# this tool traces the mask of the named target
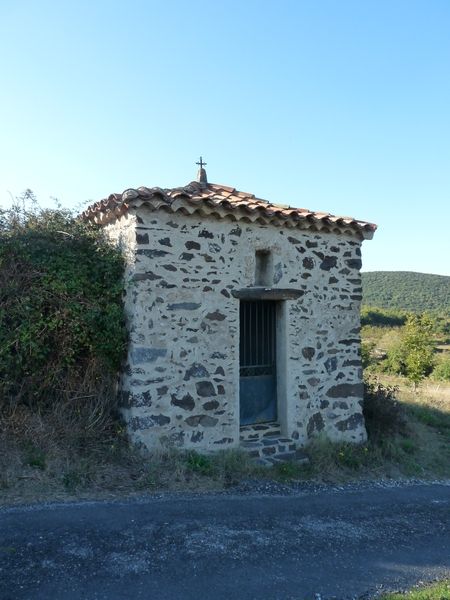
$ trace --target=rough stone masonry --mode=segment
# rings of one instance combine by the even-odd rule
[[[127,360],[120,377],[121,409],[133,441],[150,449],[165,445],[209,451],[237,447],[240,439],[239,394],[239,307],[242,291],[268,293],[279,300],[277,304],[277,413],[281,434],[303,447],[313,435],[324,434],[331,439],[362,443],[366,438],[362,409],[363,386],[360,352],[361,242],[371,238],[376,227],[370,223],[271,204],[228,187],[206,183],[206,177],[185,187],[168,190],[141,188],[114,195],[87,210],[84,216],[103,224],[110,236],[123,248],[127,262],[124,286],[124,301],[130,341]],[[265,256],[264,273],[258,275],[258,256]]]

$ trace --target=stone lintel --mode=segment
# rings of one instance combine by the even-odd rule
[[[242,288],[237,290],[233,290],[231,293],[234,297],[243,300],[291,300],[296,299],[304,295],[305,291],[291,288],[250,287],[249,287],[247,288]]]

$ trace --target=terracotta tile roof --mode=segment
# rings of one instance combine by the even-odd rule
[[[154,210],[160,209],[169,212],[179,212],[187,214],[213,215],[220,218],[228,217],[237,220],[267,224],[282,225],[293,228],[352,233],[369,240],[376,229],[376,225],[349,217],[337,216],[323,212],[311,211],[305,208],[296,208],[285,205],[273,204],[268,201],[256,197],[252,194],[236,190],[229,186],[206,183],[192,182],[186,186],[172,189],[150,188],[127,189],[121,194],[113,194],[87,208],[82,214],[83,218],[103,224],[126,212],[129,208],[145,205]]]

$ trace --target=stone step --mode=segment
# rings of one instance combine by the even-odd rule
[[[300,449],[298,449],[294,452],[290,452],[283,454],[278,454],[274,459],[280,462],[290,461],[295,462],[299,464],[308,464],[309,460],[308,456]]]
[[[243,426],[240,429],[240,437],[241,441],[252,440],[258,440],[264,437],[276,436],[281,437],[281,431],[279,423],[268,423],[266,424],[259,424],[255,425]]]
[[[267,423],[241,427],[240,444],[252,459],[261,464],[272,465],[277,462],[294,461],[301,463],[309,462],[303,450],[297,448],[296,442],[289,438],[282,436],[279,423]]]
[[[254,457],[253,459],[255,463],[260,465],[265,466],[271,467],[277,464],[288,462],[294,462],[298,464],[303,465],[309,464],[309,458],[305,456],[299,458],[295,452],[286,453],[277,455],[261,457]]]

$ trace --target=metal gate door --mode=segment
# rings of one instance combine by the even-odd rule
[[[241,301],[240,306],[240,421],[241,425],[273,421],[277,419],[276,376],[276,301]]]

